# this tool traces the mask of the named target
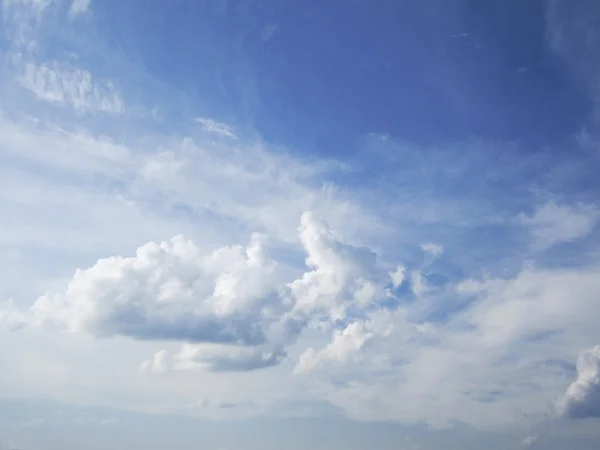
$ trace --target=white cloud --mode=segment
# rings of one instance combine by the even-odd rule
[[[411,272],[410,277],[411,289],[415,296],[419,297],[423,296],[431,291],[431,286],[428,285],[427,280],[427,276],[432,265],[442,256],[444,249],[442,245],[431,243],[424,243],[420,247],[424,254],[424,258],[420,268]]]
[[[596,346],[583,352],[577,360],[577,378],[568,388],[566,392],[559,400],[557,404],[559,413],[566,417],[575,419],[590,418],[600,418],[600,346]]]
[[[426,244],[421,244],[421,248],[426,255],[426,264],[430,263],[436,259],[437,259],[443,254],[444,250],[443,246],[438,244],[432,243],[424,243]]]
[[[36,27],[51,1],[20,0],[19,5],[28,10],[10,17],[13,66],[4,68],[24,89],[17,89],[14,112],[7,107],[0,116],[0,267],[6,276],[1,287],[27,292],[0,306],[0,327],[21,331],[0,342],[5,363],[0,374],[1,393],[26,392],[81,403],[116,404],[148,410],[201,414],[188,408],[191,399],[206,398],[202,414],[237,415],[248,404],[247,415],[280,411],[289,401],[326,400],[361,420],[425,421],[440,426],[460,421],[483,426],[510,424],[521,411],[543,418],[549,401],[571,381],[564,366],[575,352],[590,345],[600,313],[595,294],[600,290],[596,265],[556,271],[532,266],[506,278],[473,276],[447,287],[428,284],[434,263],[442,265],[456,256],[431,243],[422,244],[423,262],[399,266],[397,260],[418,261],[418,257],[403,259],[418,251],[419,243],[453,236],[446,232],[423,236],[449,215],[462,227],[481,222],[443,199],[414,199],[414,191],[366,195],[327,183],[328,174],[340,170],[340,163],[306,161],[283,153],[274,154],[260,141],[246,141],[232,126],[202,117],[187,135],[161,135],[153,125],[128,123],[130,109],[121,96],[128,86],[99,79],[91,72],[59,59],[39,60],[37,34],[18,25]],[[546,205],[519,219],[530,230],[538,248],[547,248],[594,233],[598,216],[596,209],[585,205]],[[568,389],[563,411],[579,411],[594,398],[597,363],[579,371],[579,379]],[[49,107],[37,110],[44,102],[72,109],[80,113],[67,123],[40,119]],[[90,9],[89,1],[63,2],[72,18]],[[403,293],[385,292],[390,283],[396,288],[409,281],[416,298],[395,298]],[[398,200],[378,218],[370,201]],[[426,303],[438,316],[421,321],[416,313]],[[427,221],[430,226],[416,230],[398,217]],[[134,364],[151,355],[138,369],[167,376],[141,377]],[[372,136],[386,145],[392,143],[394,137]],[[465,259],[478,243],[467,240]],[[8,119],[28,114],[34,119],[17,122]],[[258,231],[246,246],[227,244],[247,241],[252,231]],[[19,251],[20,260],[6,258],[9,251]],[[53,333],[53,327],[77,333]],[[30,310],[24,300],[37,298]],[[305,376],[291,377],[292,370]]]
[[[72,16],[75,16],[86,13],[89,9],[91,4],[91,0],[73,0],[70,7],[70,11],[69,11]]]
[[[535,444],[538,440],[538,436],[527,436],[523,441],[523,446],[526,447],[530,447]]]
[[[203,131],[230,138],[234,139],[238,138],[233,127],[227,124],[218,122],[210,118],[197,118],[196,121],[202,125]]]
[[[219,342],[253,344],[261,343],[265,339],[263,327],[269,320],[262,311],[267,307],[277,310],[281,307],[281,300],[273,285],[274,263],[266,256],[259,236],[255,235],[247,247],[237,246],[220,248],[209,254],[202,254],[192,242],[180,237],[159,244],[150,243],[138,248],[134,257],[115,257],[99,260],[93,267],[77,271],[64,292],[46,294],[37,299],[29,312],[33,325],[50,324],[72,332],[85,332],[101,337],[120,335],[145,340],[187,340],[195,342]]]
[[[234,333],[256,325],[267,339],[259,345],[245,346],[210,343],[190,344],[187,360],[167,344],[137,342],[114,366],[123,373],[158,347],[168,351],[164,362],[170,377],[148,377],[104,389],[121,393],[136,388],[136,401],[148,408],[167,407],[174,392],[189,401],[189,389],[201,379],[215,388],[214,401],[251,401],[254,383],[269,391],[263,412],[281,401],[313,391],[313,375],[319,379],[317,394],[357,418],[406,421],[422,420],[439,425],[457,420],[485,426],[508,423],[518,410],[542,414],[549,399],[565,388],[565,375],[544,362],[569,359],[574,347],[589,345],[598,312],[594,295],[600,288],[596,267],[552,271],[532,266],[513,278],[469,279],[457,289],[426,291],[425,298],[435,293],[437,305],[451,308],[458,298],[469,298],[468,307],[448,315],[448,323],[410,323],[407,318],[419,304],[402,304],[390,320],[394,327],[387,339],[365,337],[378,331],[368,328],[344,338],[343,330],[351,324],[371,321],[398,261],[381,266],[374,249],[359,244],[367,236],[379,236],[361,207],[334,190],[314,188],[321,170],[288,157],[273,156],[261,144],[236,143],[252,151],[235,153],[228,147],[194,138],[151,136],[151,146],[26,122],[16,123],[1,119],[0,144],[4,158],[40,168],[38,172],[0,171],[0,203],[4,218],[0,242],[53,250],[22,265],[38,272],[8,282],[26,286],[50,269],[36,267],[42,262],[62,267],[51,288],[43,287],[50,308],[37,314],[69,330],[164,340],[170,323],[173,340],[189,332],[184,320],[211,317],[220,325],[234,315],[241,320],[233,323]],[[174,235],[183,229],[195,244],[182,239],[144,245],[131,257],[110,257],[96,262],[101,255],[132,255],[136,243]],[[302,377],[289,377],[289,372],[308,348],[314,349],[305,367],[315,366]],[[265,243],[259,235],[247,246],[225,246],[225,242],[244,242],[254,229],[268,232],[273,242]],[[54,356],[36,359],[38,367],[51,367],[56,379],[63,379],[65,368],[55,368]],[[197,214],[190,223],[175,217],[167,205],[176,205]],[[263,367],[270,370],[246,372],[245,383],[222,371]],[[88,180],[109,179],[111,185],[126,186],[112,194]],[[89,343],[90,352],[106,347],[106,361],[111,361],[110,340]],[[141,311],[155,322],[135,325],[127,321]],[[86,248],[86,258],[67,260],[64,255]],[[11,313],[24,314],[23,301],[12,307]],[[73,266],[85,268],[63,283]],[[34,329],[21,332],[22,340],[43,330]],[[306,255],[308,268],[293,262]],[[289,317],[297,319],[296,327],[285,328]],[[550,332],[551,343],[535,337]],[[30,356],[36,347],[32,344],[23,351]],[[257,295],[264,287],[273,297]],[[276,364],[285,353],[289,363]],[[197,211],[209,211],[212,222]],[[172,383],[190,379],[181,388]],[[332,324],[332,319],[345,317],[343,322]],[[333,386],[321,388],[328,378]],[[316,212],[301,216],[307,208]],[[272,258],[262,252],[269,247]]]
[[[174,357],[175,364],[174,368],[178,370],[199,369],[217,372],[242,371],[248,371],[266,368],[277,365],[287,356],[286,352],[282,347],[276,348],[268,348],[260,347],[254,348],[209,344],[185,344],[181,349]]]
[[[9,301],[0,302],[0,329],[11,330],[17,330],[23,327],[27,326],[27,319],[25,315],[16,307],[13,300],[7,300]]]
[[[565,270],[547,270],[529,267],[513,278],[469,281],[470,288],[459,295],[470,299],[470,303],[453,313],[443,323],[418,324],[405,321],[409,309],[394,316],[394,329],[387,339],[372,340],[363,355],[364,361],[342,374],[330,367],[323,366],[319,379],[327,379],[328,373],[332,384],[322,390],[323,396],[355,418],[363,420],[395,420],[405,422],[423,421],[435,426],[447,426],[457,420],[483,427],[508,427],[517,412],[524,411],[530,417],[548,417],[548,402],[560,390],[569,376],[561,362],[568,363],[572,351],[595,334],[593,318],[600,314],[600,304],[595,300],[600,284],[600,273],[596,268]],[[439,303],[456,301],[456,287],[435,295]]]
[[[365,308],[382,296],[383,288],[381,281],[382,275],[376,265],[377,255],[367,247],[355,247],[344,243],[334,236],[326,223],[308,212],[302,216],[300,231],[301,241],[308,254],[306,265],[313,269],[288,285],[297,302],[295,308],[296,313],[312,315],[318,313],[334,320],[344,318],[349,305],[352,304]]]
[[[11,310],[4,313],[7,318],[22,317],[33,326],[48,325],[71,332],[83,332],[98,337],[124,336],[139,340],[196,342],[201,345],[186,344],[173,359],[175,369],[200,368],[212,371],[247,371],[277,365],[287,356],[285,347],[295,341],[306,324],[332,308],[340,312],[349,307],[365,308],[374,304],[384,287],[368,280],[377,272],[375,255],[367,249],[353,247],[336,240],[326,224],[310,214],[302,215],[301,239],[308,254],[307,265],[314,268],[287,285],[277,270],[277,265],[266,253],[264,236],[254,233],[248,246],[227,246],[203,255],[192,242],[180,237],[159,244],[149,243],[137,249],[135,257],[113,257],[100,260],[89,269],[78,269],[64,292],[43,294],[26,313]],[[344,360],[353,349],[357,350],[380,329],[380,322],[350,324],[344,331],[337,332],[331,345],[314,357],[318,360],[329,358]],[[144,372],[161,373],[170,369],[167,351],[161,350],[139,367]],[[301,364],[311,364],[304,354]]]
[[[331,342],[324,348],[320,350],[309,348],[302,353],[295,369],[296,373],[308,372],[314,370],[331,363],[338,364],[344,364],[357,357],[365,345],[371,340],[379,335],[389,335],[393,326],[388,325],[383,327],[381,323],[370,321],[367,322],[361,321],[350,323],[347,327],[342,330],[335,330]]]
[[[69,106],[82,113],[102,113],[119,115],[125,113],[126,109],[124,101],[114,83],[95,80],[89,71],[68,64],[55,61],[48,63],[38,63],[31,60],[23,63],[22,68],[22,73],[18,76],[17,80],[20,85],[34,94],[39,100],[63,106]]]
[[[584,237],[588,235],[592,232],[600,218],[600,212],[595,206],[583,204],[569,205],[560,205],[550,202],[537,207],[533,214],[529,215],[521,215],[520,220],[523,225],[529,229],[534,241],[534,248],[541,250],[549,248],[555,245],[576,240]]]
[[[31,56],[35,55],[44,43],[38,32],[41,25],[48,20],[55,20],[62,15],[56,13],[64,7],[69,19],[74,19],[86,13],[89,9],[92,0],[1,0],[2,13],[2,31],[13,50],[17,50],[17,55],[24,51]]]
[[[402,266],[398,266],[396,270],[394,272],[390,272],[390,277],[392,281],[393,286],[396,288],[400,287],[403,283],[405,279],[405,277],[406,269]]]
[[[168,358],[168,354],[166,350],[159,350],[148,360],[144,361],[140,366],[140,370],[145,373],[156,374],[161,374],[166,372],[169,368]]]

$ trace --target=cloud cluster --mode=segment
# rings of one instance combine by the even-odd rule
[[[405,270],[403,266],[382,264],[373,250],[344,242],[314,213],[302,214],[297,238],[306,256],[306,266],[298,272],[270,256],[270,242],[264,235],[254,234],[246,246],[235,245],[204,252],[194,243],[181,237],[141,246],[133,257],[103,258],[90,268],[77,270],[65,290],[44,294],[25,312],[12,306],[3,311],[2,322],[5,327],[48,327],[100,337],[121,336],[131,340],[160,342],[163,348],[141,364],[140,371],[151,374],[197,371],[208,373],[246,372],[275,367],[290,357],[294,373],[307,383],[316,378],[321,396],[355,418],[427,422],[440,427],[456,419],[471,423],[505,423],[517,409],[540,414],[552,391],[559,388],[561,380],[552,361],[568,360],[568,348],[592,335],[595,325],[588,319],[600,314],[600,306],[595,299],[600,280],[596,269],[545,269],[527,265],[515,277],[470,279],[440,287],[401,294]],[[598,349],[594,349],[578,362],[579,380],[571,386],[562,403],[563,414],[572,417],[593,416],[597,397]],[[420,270],[412,271],[411,279],[422,270],[434,272],[442,247],[422,244],[425,261]],[[432,312],[447,311],[441,320],[412,315],[426,305]],[[540,397],[521,378],[531,376],[545,397]],[[182,344],[177,351],[169,347],[169,341]]]
[[[596,346],[583,352],[578,359],[577,364],[577,378],[568,388],[565,394],[559,400],[557,404],[559,412],[564,416],[572,419],[595,418],[600,418],[600,346]]]
[[[297,279],[287,283],[279,272],[277,263],[268,255],[264,235],[254,234],[247,246],[227,246],[204,255],[194,243],[179,236],[159,244],[150,243],[138,248],[134,257],[113,257],[99,260],[93,267],[77,270],[64,292],[43,294],[26,313],[12,310],[4,313],[3,322],[10,324],[25,319],[31,326],[48,326],[74,333],[87,333],[100,338],[120,336],[141,340],[186,342],[180,352],[171,358],[165,351],[160,351],[140,367],[147,372],[163,372],[170,368],[201,368],[213,371],[247,371],[277,365],[287,356],[285,347],[296,339],[304,327],[324,321],[331,323],[341,319],[350,320],[362,310],[371,307],[390,279],[377,266],[375,254],[367,249],[355,247],[337,240],[325,222],[306,212],[301,219],[300,239],[308,255],[307,262],[309,269]],[[378,331],[379,322],[351,322],[344,331],[336,332],[329,347],[314,355],[304,354],[301,364],[305,371],[327,358],[346,359]]]

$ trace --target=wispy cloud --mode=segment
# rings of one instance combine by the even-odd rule
[[[40,100],[62,106],[69,106],[81,113],[95,113],[122,114],[126,112],[125,104],[116,86],[110,82],[96,82],[89,71],[66,64],[55,61],[48,64],[30,61],[23,64],[23,69],[17,80],[20,85],[31,92]]]
[[[234,128],[228,124],[217,122],[212,119],[208,118],[197,118],[196,121],[202,125],[202,130],[208,133],[212,133],[218,135],[234,139],[237,139]]]
[[[580,204],[572,205],[560,205],[551,202],[537,207],[533,214],[529,215],[521,215],[520,219],[522,224],[529,229],[534,240],[533,244],[536,249],[543,250],[559,244],[576,240],[587,236],[592,232],[600,218],[600,211],[593,205]]]

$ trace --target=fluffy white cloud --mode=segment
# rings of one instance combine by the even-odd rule
[[[369,306],[383,295],[383,285],[387,280],[387,274],[382,274],[376,264],[376,253],[365,247],[360,248],[345,244],[335,237],[326,224],[309,213],[305,213],[301,218],[300,237],[308,256],[305,263],[311,270],[288,285],[296,301],[295,312],[308,315],[319,314],[329,319],[335,320],[344,318],[351,304],[361,308]]]
[[[303,352],[295,369],[296,373],[308,372],[319,368],[330,363],[339,364],[344,364],[357,357],[365,345],[374,338],[378,336],[387,335],[391,332],[393,325],[389,324],[385,325],[377,321],[358,321],[350,324],[342,330],[335,330],[331,341],[325,348],[318,350],[310,348]]]
[[[538,440],[538,436],[527,436],[523,441],[523,446],[526,447],[530,447],[535,444]]]
[[[269,320],[267,313],[276,312],[284,305],[273,285],[274,263],[265,255],[260,235],[254,235],[248,247],[236,246],[220,248],[207,255],[202,254],[192,242],[180,237],[159,244],[150,243],[138,248],[135,258],[114,257],[100,260],[91,268],[77,271],[64,292],[46,294],[37,299],[29,313],[33,324],[53,324],[72,332],[84,332],[103,337],[118,335],[151,340],[187,340],[195,342],[217,342],[257,344],[265,340],[263,327]]]
[[[590,418],[600,418],[600,346],[596,346],[583,352],[577,360],[577,378],[568,388],[566,392],[559,401],[557,405],[560,413],[566,417],[575,419]]]
[[[78,269],[64,292],[48,293],[38,298],[26,314],[11,308],[2,313],[6,327],[14,328],[19,321],[27,321],[33,326],[52,326],[72,332],[86,333],[99,337],[123,336],[141,340],[194,342],[200,345],[186,344],[169,365],[167,351],[161,351],[143,363],[141,369],[148,372],[164,372],[172,366],[181,369],[197,367],[212,371],[238,371],[258,369],[277,365],[287,356],[286,346],[294,342],[305,327],[313,320],[329,319],[328,310],[336,310],[345,316],[345,308],[369,308],[384,290],[374,274],[386,272],[377,267],[375,254],[364,248],[357,248],[336,239],[326,223],[307,213],[302,216],[300,238],[308,255],[307,262],[310,271],[288,284],[278,271],[277,263],[267,255],[264,235],[254,234],[247,247],[237,246],[222,247],[204,255],[196,245],[180,236],[159,244],[149,243],[137,249],[135,257],[113,257],[100,260],[89,269]],[[371,321],[364,323],[355,323],[335,334],[332,344],[314,357],[317,361],[329,358],[344,360],[374,335],[376,322]],[[313,365],[308,354],[303,356],[301,365]]]
[[[400,287],[403,283],[405,279],[406,269],[402,266],[398,266],[396,270],[394,272],[390,272],[390,276],[392,281],[393,287],[396,288]]]
[[[560,205],[550,202],[537,207],[533,214],[529,215],[522,215],[520,218],[522,224],[529,229],[534,241],[534,248],[541,250],[546,249],[558,244],[572,241],[589,235],[592,231],[600,218],[600,212],[595,206],[583,204],[571,205]]]

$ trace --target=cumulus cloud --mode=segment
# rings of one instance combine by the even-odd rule
[[[299,373],[308,372],[325,367],[330,364],[343,365],[358,357],[362,349],[372,340],[378,337],[388,336],[392,331],[394,326],[390,316],[386,314],[373,315],[370,320],[362,321],[356,321],[349,324],[342,330],[335,330],[329,344],[324,348],[320,350],[309,348],[302,353],[295,368],[295,373]]]
[[[598,277],[596,268],[564,271],[530,268],[509,279],[487,278],[448,288],[434,288],[428,269],[445,251],[440,244],[423,243],[424,262],[421,267],[380,266],[375,251],[349,242],[368,242],[392,255],[409,252],[404,247],[440,237],[451,239],[451,233],[422,236],[440,224],[441,217],[462,215],[439,205],[445,200],[414,198],[414,189],[405,190],[410,202],[393,190],[366,196],[321,185],[327,173],[340,167],[328,162],[306,164],[282,154],[272,155],[261,142],[243,143],[232,126],[207,118],[199,118],[189,137],[161,135],[150,129],[132,129],[122,122],[130,109],[120,94],[128,91],[125,78],[117,85],[69,62],[37,59],[46,52],[28,52],[40,36],[23,36],[26,29],[11,25],[6,30],[16,30],[10,71],[22,88],[17,95],[60,106],[80,112],[75,126],[105,132],[103,124],[112,119],[124,135],[143,134],[143,139],[116,144],[118,137],[95,139],[89,133],[69,133],[70,123],[54,127],[17,125],[0,118],[0,148],[22,167],[36,168],[16,183],[8,171],[1,174],[3,215],[19,225],[2,228],[3,241],[45,249],[42,259],[62,267],[52,273],[64,274],[65,267],[81,267],[64,288],[40,296],[28,311],[8,303],[0,307],[0,327],[13,330],[41,326],[100,337],[125,336],[116,358],[99,355],[111,342],[83,338],[91,356],[71,360],[138,361],[140,347],[149,358],[139,368],[148,373],[195,370],[220,373],[177,373],[178,385],[139,383],[148,386],[167,385],[164,393],[139,391],[123,397],[156,401],[210,397],[225,410],[269,391],[274,403],[288,396],[304,396],[306,392],[282,392],[294,383],[308,385],[314,372],[319,379],[317,393],[355,418],[430,422],[507,423],[517,410],[545,408],[547,399],[564,388],[562,379],[546,368],[596,332]],[[520,219],[541,249],[593,233],[598,215],[591,206],[547,204]],[[422,299],[394,302],[397,314],[377,319],[390,283],[395,289],[409,282],[416,297],[433,297],[431,310],[448,312],[458,299],[469,298],[458,310],[451,310],[437,323],[411,323]],[[372,218],[359,203],[377,196],[383,204],[393,197],[403,216],[424,218],[432,225],[418,232],[386,216],[402,238],[382,234]],[[4,0],[16,13],[2,18],[32,27],[57,0]],[[594,376],[581,375],[563,403],[565,411],[581,411],[581,398],[590,405]],[[256,370],[275,366],[293,356],[296,370],[307,376],[281,380],[275,370],[256,376],[229,378],[221,372]],[[265,231],[285,247],[275,262],[269,255],[264,237],[256,234],[247,246],[222,246],[222,242],[240,242],[254,229]],[[95,261],[99,253],[125,256],[133,240],[145,242],[132,257],[114,256],[89,265],[64,258],[85,246],[88,253],[76,261]],[[57,14],[81,15],[91,8],[88,0],[63,0]],[[192,220],[156,224],[161,213],[170,220],[175,210],[188,212]],[[119,208],[106,207],[113,187],[119,185]],[[179,237],[158,244],[153,241],[184,231],[195,243]],[[95,186],[98,178],[110,180],[110,194]],[[99,392],[139,388],[112,384]],[[308,209],[316,212],[302,215],[299,237],[295,233],[299,216]],[[48,330],[34,330],[30,335],[51,336]],[[207,230],[216,223],[219,231],[209,236]],[[152,225],[152,233],[132,234]],[[102,113],[102,123],[87,122]],[[294,263],[306,255],[306,267]],[[160,349],[152,357],[147,345]],[[29,10],[28,15],[17,15],[21,7]],[[144,208],[144,215],[126,215]],[[56,378],[68,378],[58,368]],[[337,381],[352,379],[346,387]],[[36,214],[17,215],[26,209]],[[69,223],[55,225],[67,216]]]
[[[376,265],[376,253],[365,247],[355,247],[341,242],[329,229],[326,223],[310,213],[304,213],[301,220],[300,237],[304,248],[308,255],[306,263],[311,270],[303,274],[303,276],[288,285],[296,301],[295,313],[311,315],[318,314],[334,320],[344,318],[350,304],[364,308],[374,302],[383,293],[382,275]]]
[[[521,215],[520,220],[523,225],[529,229],[534,242],[534,248],[541,250],[549,248],[557,244],[568,242],[587,236],[592,232],[600,218],[600,212],[595,206],[583,204],[569,205],[560,205],[550,202],[537,207],[535,211],[530,215]]]
[[[114,257],[100,260],[91,268],[78,270],[64,292],[46,294],[37,299],[29,312],[33,324],[51,324],[72,332],[85,332],[101,337],[120,335],[145,340],[188,340],[194,342],[222,342],[252,345],[263,342],[265,338],[263,327],[268,318],[262,313],[267,305],[275,311],[281,306],[281,300],[272,283],[274,264],[264,252],[261,237],[255,234],[247,247],[235,246],[220,248],[209,254],[202,254],[194,244],[180,236],[159,244],[149,243],[137,249],[136,256],[128,258]]]
[[[334,331],[332,341],[323,350],[316,350],[312,348],[307,349],[300,357],[298,364],[295,369],[296,373],[310,371],[330,361],[343,363],[358,353],[366,343],[375,336],[364,323],[358,322],[349,324],[345,329]]]
[[[578,359],[577,364],[577,378],[568,388],[565,394],[559,400],[557,404],[559,412],[563,416],[574,419],[595,418],[600,418],[600,346],[596,346],[583,352]]]
[[[362,363],[347,366],[342,374],[336,372],[335,357],[320,359],[318,351],[307,352],[305,366],[319,368],[320,379],[330,379],[331,384],[324,395],[334,404],[343,409],[352,417],[371,420],[425,421],[435,426],[446,426],[457,420],[484,426],[503,426],[513,422],[516,411],[526,411],[529,417],[546,417],[548,401],[563,389],[568,355],[574,343],[588,341],[589,337],[597,334],[594,319],[600,312],[597,294],[600,284],[597,268],[549,270],[529,266],[513,277],[472,280],[436,292],[436,302],[441,309],[448,308],[447,303],[465,299],[469,301],[437,323],[416,323],[411,321],[412,305],[398,310],[392,321],[394,327],[390,335],[380,339],[372,338],[363,343],[364,333],[357,333],[354,342]],[[340,377],[353,383],[338,383]],[[326,351],[323,356],[337,353]]]
[[[179,236],[159,244],[152,242],[139,247],[133,257],[113,257],[99,260],[93,267],[77,270],[64,292],[47,293],[38,298],[27,312],[22,312],[15,308],[6,309],[1,317],[6,328],[20,320],[32,326],[49,326],[75,333],[86,333],[99,337],[123,336],[139,340],[188,342],[172,357],[163,349],[140,366],[143,372],[162,373],[168,370],[198,368],[210,371],[247,371],[278,365],[287,355],[286,347],[295,341],[306,326],[314,320],[332,324],[341,317],[346,317],[346,309],[363,310],[374,305],[389,279],[389,273],[376,265],[376,255],[368,249],[356,247],[336,239],[326,223],[307,212],[301,219],[300,239],[307,254],[307,272],[288,284],[278,271],[278,265],[267,253],[265,235],[254,234],[247,246],[226,246],[204,254],[193,242]],[[302,365],[313,366],[328,358],[343,360],[382,330],[381,321],[371,320],[352,324],[336,333],[329,347],[314,355],[304,354]]]

